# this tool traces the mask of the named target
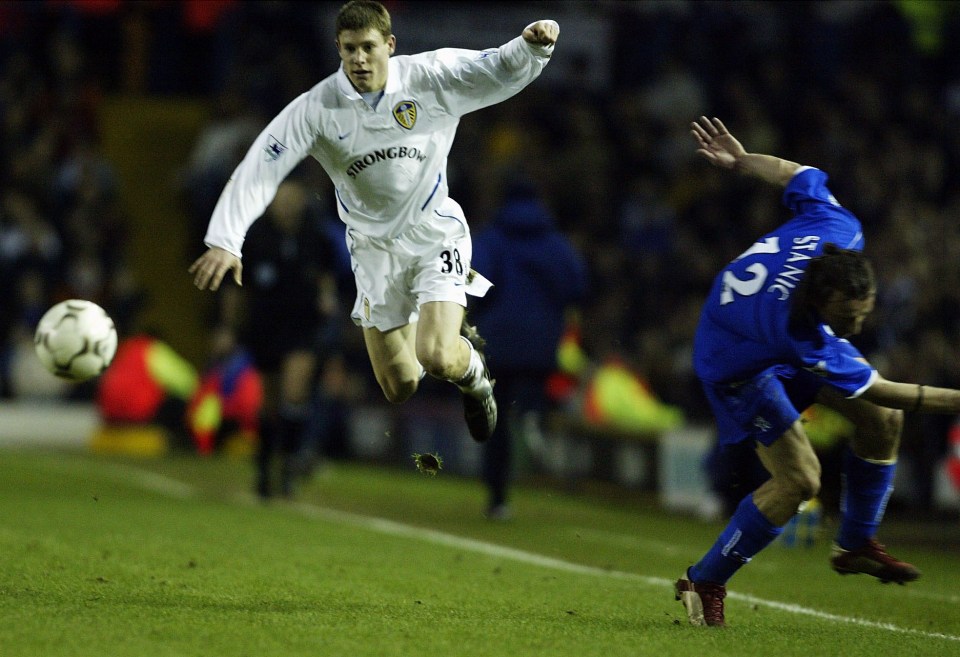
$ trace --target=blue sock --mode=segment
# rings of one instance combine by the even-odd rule
[[[741,501],[729,523],[716,542],[702,559],[688,570],[691,581],[725,584],[738,569],[750,561],[752,557],[766,547],[783,531],[783,527],[777,527],[766,518],[755,505],[752,493]]]
[[[887,502],[893,490],[893,481],[896,467],[895,463],[878,463],[859,458],[849,450],[844,453],[841,504],[842,518],[836,542],[843,548],[849,550],[861,547],[875,535],[885,510]]]

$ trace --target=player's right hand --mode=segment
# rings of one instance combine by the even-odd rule
[[[217,291],[225,275],[229,272],[233,271],[233,279],[237,286],[241,285],[242,265],[240,258],[229,252],[219,247],[210,247],[206,252],[193,262],[187,271],[194,275],[194,285],[199,289]]]

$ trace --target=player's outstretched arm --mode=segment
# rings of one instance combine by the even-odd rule
[[[775,156],[747,152],[741,144],[729,131],[720,119],[702,116],[691,124],[691,132],[697,143],[696,153],[715,166],[730,170],[736,170],[748,175],[785,187],[802,166],[798,164]]]
[[[960,390],[909,383],[890,381],[880,377],[860,396],[864,399],[881,406],[915,412],[937,414],[960,414]]]
[[[194,261],[187,271],[194,275],[194,285],[201,290],[209,289],[213,292],[217,290],[226,274],[231,271],[233,272],[233,280],[237,285],[241,285],[242,265],[240,258],[230,252],[218,247],[210,247],[207,251]]]
[[[558,23],[552,20],[539,20],[526,27],[521,34],[524,40],[531,44],[544,46],[555,45],[557,39],[559,34],[559,27]]]

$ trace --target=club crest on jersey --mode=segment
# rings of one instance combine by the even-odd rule
[[[268,135],[268,145],[263,149],[266,155],[265,160],[268,161],[276,161],[285,150],[287,150],[287,147],[281,143],[278,139],[271,135]]]
[[[393,116],[402,127],[408,130],[413,128],[417,119],[417,108],[414,102],[410,100],[405,100],[398,103],[393,110]]]

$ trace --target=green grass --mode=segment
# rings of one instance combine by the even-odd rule
[[[141,460],[97,457],[70,451],[2,450],[0,458],[0,654],[20,657],[299,656],[612,656],[624,655],[799,656],[960,655],[960,556],[916,535],[918,525],[890,524],[892,550],[924,569],[924,578],[909,587],[885,586],[864,577],[839,577],[827,569],[827,542],[807,550],[771,546],[731,581],[726,631],[689,627],[669,583],[711,544],[721,526],[663,514],[649,498],[566,494],[550,487],[517,489],[514,494],[515,521],[492,524],[481,517],[483,489],[475,480],[418,474],[412,464],[405,470],[337,463],[322,471],[293,501],[263,505],[249,497],[250,467],[246,462],[186,457]]]

